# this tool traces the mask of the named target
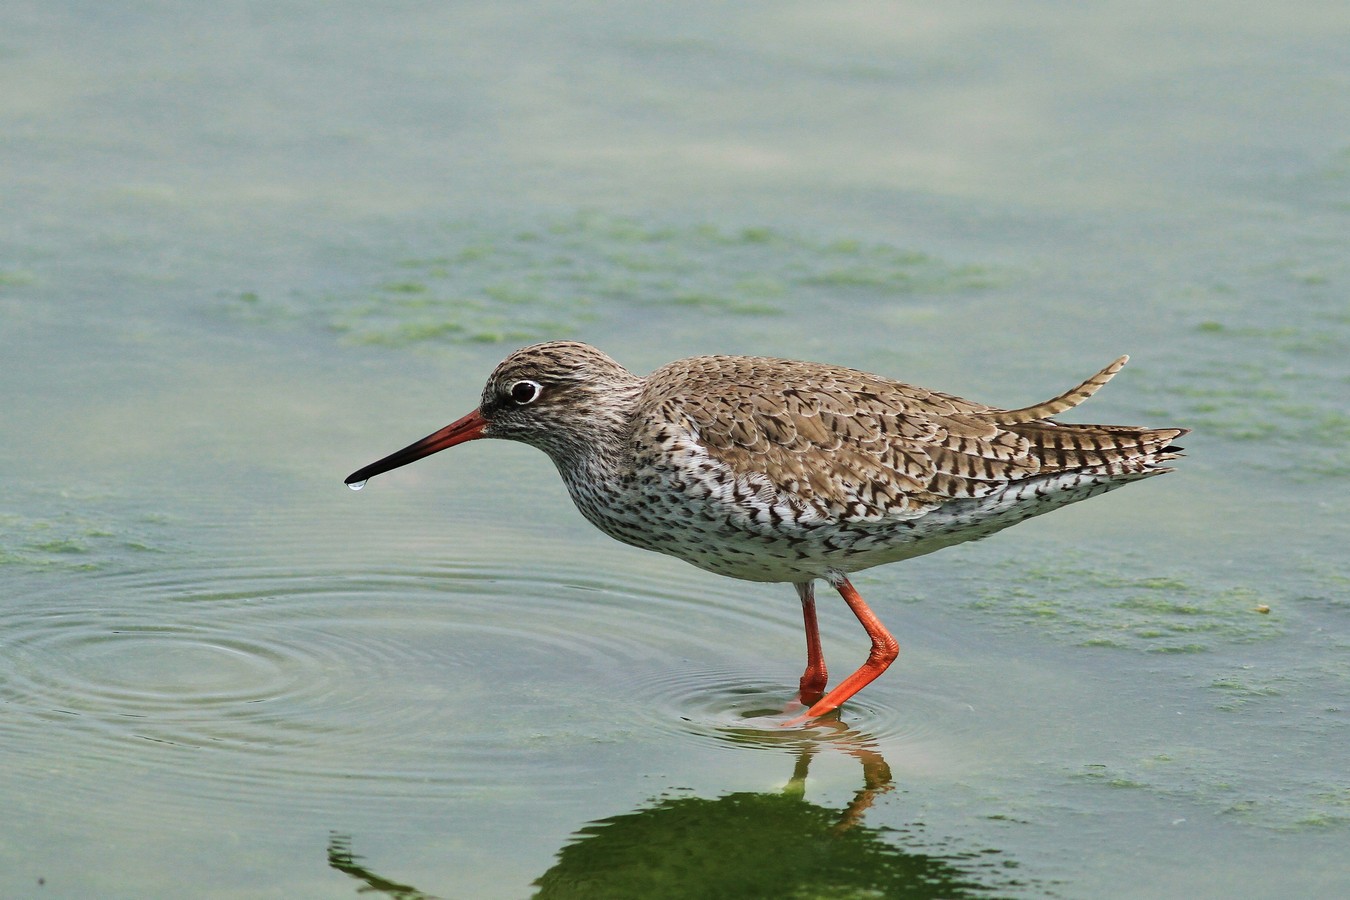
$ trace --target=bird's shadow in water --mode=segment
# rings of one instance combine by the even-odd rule
[[[537,900],[625,898],[868,896],[918,898],[971,898],[1034,890],[1045,895],[1048,886],[1017,879],[1016,865],[996,850],[958,850],[952,842],[930,837],[919,824],[890,828],[870,827],[862,819],[878,798],[894,788],[890,769],[871,738],[837,723],[808,732],[745,728],[730,730],[725,737],[743,745],[793,753],[793,769],[785,788],[776,792],[735,792],[718,797],[662,796],[633,811],[587,823],[558,851],[556,863],[533,883]],[[862,785],[843,808],[834,809],[805,800],[808,771],[814,757],[825,752],[843,752],[861,763]],[[378,893],[401,900],[434,900],[434,895],[377,875],[352,851],[352,837],[334,833],[328,845],[328,865],[364,883],[360,893]]]

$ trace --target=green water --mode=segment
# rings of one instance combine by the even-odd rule
[[[1350,251],[1350,22],[1336,4],[1136,6],[586,5],[18,3],[0,12],[0,484],[0,896],[24,897],[643,896],[1333,897],[1350,891],[1343,850],[1350,830]],[[901,641],[900,661],[821,733],[784,732],[765,720],[794,690],[803,660],[799,605],[788,586],[740,584],[610,542],[580,519],[545,456],[521,446],[480,441],[388,475],[353,495],[343,476],[472,409],[491,366],[518,344],[559,336],[591,341],[638,372],[690,353],[755,353],[835,361],[1011,408],[1051,397],[1125,352],[1133,361],[1071,420],[1189,426],[1178,472],[1054,513],[979,543],[861,574],[854,583]],[[836,679],[863,659],[867,640],[840,601],[821,593],[822,636]]]

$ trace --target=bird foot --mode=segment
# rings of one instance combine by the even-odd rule
[[[780,727],[785,728],[799,727],[808,723],[821,724],[817,721],[835,711],[836,707],[813,713],[814,704],[819,700],[819,696],[803,698],[799,696],[788,703],[783,710],[783,715],[798,714],[784,722],[780,723]]]

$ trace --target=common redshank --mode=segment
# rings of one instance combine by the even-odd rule
[[[1123,356],[1079,385],[1042,403],[1009,411],[840,366],[762,357],[706,356],[677,360],[639,378],[599,350],[581,342],[555,341],[528,346],[509,355],[491,374],[476,410],[421,440],[353,473],[345,482],[358,489],[368,478],[479,437],[509,439],[535,446],[550,455],[579,511],[604,533],[631,545],[672,555],[712,572],[748,581],[792,583],[801,599],[808,657],[798,688],[803,721],[831,712],[882,673],[898,655],[898,644],[850,583],[847,574],[981,538],[1036,515],[1171,470],[1162,464],[1180,455],[1173,443],[1186,429],[1060,423],[1051,418],[1080,404],[1110,380],[1129,359]],[[817,624],[813,585],[822,578],[839,592],[872,640],[864,665],[829,691]]]

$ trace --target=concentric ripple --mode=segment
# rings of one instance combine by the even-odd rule
[[[254,547],[204,560],[176,557],[179,567],[28,576],[0,613],[0,737],[29,770],[25,785],[30,801],[58,808],[82,802],[67,791],[64,776],[82,771],[95,786],[106,767],[151,774],[166,790],[226,801],[327,797],[340,804],[398,797],[390,809],[517,794],[557,802],[586,789],[594,746],[630,740],[636,729],[728,747],[777,742],[785,731],[809,738],[813,729],[784,726],[800,663],[801,626],[796,602],[773,588],[702,579],[691,589],[660,569],[632,571],[624,549],[581,562],[536,546],[529,566],[510,558],[513,542],[487,538],[454,554],[474,564],[429,564],[426,548],[380,548],[368,555],[382,567],[358,569],[350,558],[323,560],[273,545],[267,558]],[[949,699],[904,693],[902,710],[887,707],[893,693],[862,693],[844,711],[846,727],[889,741],[916,741],[949,712]],[[281,562],[290,555],[307,557],[305,567]]]
[[[150,770],[196,794],[229,797],[281,790],[369,796],[415,794],[430,800],[497,789],[560,791],[572,782],[551,757],[545,765],[537,739],[540,719],[561,706],[574,681],[613,676],[625,660],[649,654],[641,630],[602,628],[608,598],[587,587],[562,590],[538,576],[477,569],[394,569],[372,573],[221,567],[86,577],[75,582],[36,578],[0,615],[0,732],[9,747],[38,767],[58,755],[61,771],[120,763]],[[52,803],[69,803],[56,779],[35,779],[32,790],[52,789]],[[503,606],[522,597],[522,616],[504,615]]]
[[[189,711],[212,715],[219,709],[270,700],[295,690],[286,683],[286,649],[258,639],[241,639],[224,632],[221,626],[151,624],[135,621],[101,621],[84,615],[39,616],[28,622],[10,649],[17,659],[15,689],[64,713],[151,718],[163,712]]]
[[[781,745],[786,736],[832,735],[842,727],[885,743],[892,748],[920,745],[933,740],[948,740],[964,727],[966,709],[958,698],[906,688],[863,692],[850,699],[843,709],[816,722],[795,722],[804,708],[795,701],[795,679],[776,680],[735,668],[695,669],[654,673],[633,683],[633,692],[648,701],[640,707],[653,728],[696,737],[726,747],[760,744]],[[784,674],[799,660],[784,657]]]

